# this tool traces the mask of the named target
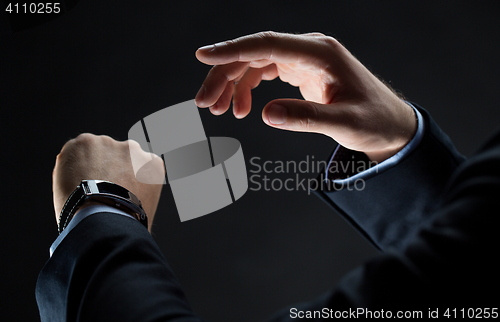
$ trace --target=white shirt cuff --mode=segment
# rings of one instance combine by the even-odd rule
[[[59,245],[63,240],[70,232],[74,227],[84,219],[91,215],[98,213],[107,212],[115,213],[121,215],[132,218],[132,219],[137,220],[131,215],[119,209],[106,205],[91,205],[86,207],[78,212],[72,219],[68,225],[52,244],[50,248],[50,258],[54,252]]]
[[[349,186],[355,184],[359,180],[366,180],[375,176],[393,167],[397,164],[402,160],[414,150],[415,150],[422,138],[424,133],[424,121],[422,115],[410,102],[405,102],[413,108],[416,114],[418,124],[417,131],[412,140],[401,150],[393,156],[376,165],[345,179],[341,179],[333,180],[333,182],[342,185]],[[333,154],[326,169],[325,178],[328,178],[328,171],[330,164],[334,158],[337,151],[340,145],[338,145]]]

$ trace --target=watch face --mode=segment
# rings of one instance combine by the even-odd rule
[[[121,186],[108,181],[98,180],[82,180],[82,185],[87,195],[98,194],[111,194],[116,195],[123,198],[129,199],[129,191]]]
[[[142,205],[139,199],[131,192],[125,188],[117,184],[108,181],[98,180],[82,180],[82,185],[88,197],[101,197],[108,198],[121,201],[119,203],[125,203],[131,206],[135,212],[142,213],[143,211]]]

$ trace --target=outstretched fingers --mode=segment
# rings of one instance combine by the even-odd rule
[[[288,34],[269,31],[254,34],[215,44],[202,47],[196,51],[196,57],[202,62],[211,65],[217,65],[226,64],[237,61],[242,62],[252,62],[266,60],[276,63],[299,63],[305,61],[317,61],[319,57],[327,60],[331,59],[331,52],[328,51],[329,47],[328,41],[332,44],[337,43],[334,38],[323,36],[324,40],[323,42],[317,33],[300,35]]]
[[[211,69],[201,87],[195,98],[196,104],[200,107],[210,107],[217,103],[217,102],[226,89],[228,83],[233,82],[243,76],[249,64],[246,62],[235,62],[225,65],[216,65]]]
[[[233,94],[234,88],[234,83],[232,82],[227,82],[227,83],[226,87],[221,95],[218,99],[216,103],[210,107],[210,110],[212,114],[216,115],[220,115],[226,112],[229,108]]]
[[[264,67],[265,68],[249,68],[240,80],[235,84],[233,100],[233,113],[236,118],[243,118],[248,115],[251,110],[252,99],[251,94],[251,90],[257,87],[262,80],[271,80],[278,77],[278,71],[276,65],[272,64]]]

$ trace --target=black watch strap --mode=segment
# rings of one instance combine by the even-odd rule
[[[121,186],[108,181],[98,180],[83,180],[80,184],[71,194],[67,200],[61,212],[58,223],[58,228],[59,234],[65,229],[73,217],[76,211],[88,200],[93,200],[116,207],[132,215],[146,227],[148,227],[147,216],[140,201],[132,192]]]

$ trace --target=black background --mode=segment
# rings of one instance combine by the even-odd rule
[[[336,37],[367,66],[411,99],[427,108],[463,154],[470,155],[498,124],[499,112],[497,99],[500,22],[495,2],[375,1],[304,1],[296,4],[286,1],[211,2],[207,1],[121,1],[81,0],[73,9],[56,19],[26,31],[12,33],[5,11],[0,12],[1,204],[0,321],[30,321],[39,319],[34,294],[37,275],[48,258],[48,248],[57,235],[52,205],[51,174],[56,155],[65,141],[83,132],[108,135],[124,141],[130,127],[141,118],[165,107],[194,98],[209,68],[195,60],[194,51],[201,46],[264,30],[300,33],[318,31]],[[181,282],[195,311],[208,321],[255,321],[263,319],[284,306],[310,299],[333,287],[344,274],[378,252],[315,196],[303,191],[249,191],[236,203],[212,214],[180,224],[170,189],[165,186],[157,213],[154,230],[155,238]],[[300,97],[298,90],[278,81],[264,83],[254,91],[253,112],[244,120],[236,120],[231,114],[215,117],[206,110],[200,110],[207,136],[230,136],[241,141],[248,169],[252,169],[248,161],[256,156],[263,160],[304,160],[307,156],[325,160],[336,143],[322,135],[285,132],[268,127],[261,121],[261,109],[271,98]],[[294,173],[269,175],[271,179],[295,177]],[[299,174],[301,178],[313,178],[315,173]]]

